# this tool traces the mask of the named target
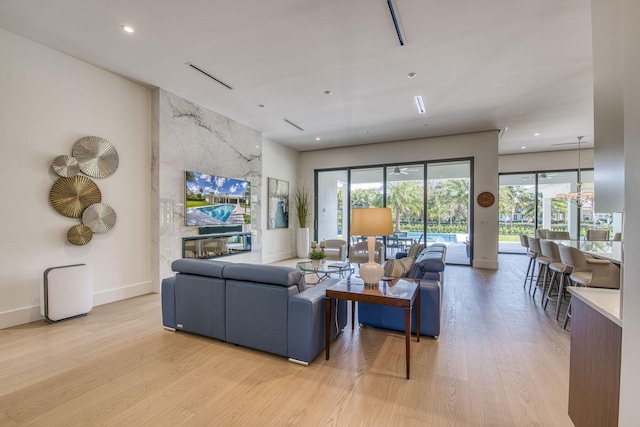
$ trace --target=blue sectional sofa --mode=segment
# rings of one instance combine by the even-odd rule
[[[278,266],[251,264],[198,259],[181,259],[172,262],[172,270],[178,274],[162,281],[162,310],[163,324],[166,328],[199,334],[231,343],[288,357],[292,361],[304,364],[310,363],[325,347],[325,289],[335,283],[338,279],[329,279],[313,287],[306,288],[303,275],[297,269]],[[347,324],[347,301],[332,301],[337,305],[331,311],[337,314],[330,333],[333,340]]]
[[[421,304],[420,313],[420,329],[421,335],[432,336],[436,338],[440,335],[441,325],[442,300],[447,246],[441,243],[434,243],[419,254],[405,277],[409,278],[420,279]],[[405,331],[404,312],[402,308],[363,303],[358,303],[358,322],[363,325],[400,331]],[[415,333],[415,310],[412,314],[412,332]]]

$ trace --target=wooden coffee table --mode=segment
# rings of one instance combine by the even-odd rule
[[[418,343],[420,339],[420,303],[419,280],[403,279],[394,279],[390,281],[381,281],[376,289],[365,288],[364,283],[360,278],[352,277],[343,280],[326,289],[325,303],[326,319],[326,334],[325,338],[326,350],[326,360],[330,359],[331,303],[332,299],[352,300],[352,306],[352,330],[354,329],[355,311],[355,302],[361,302],[401,307],[405,308],[405,331],[406,353],[406,378],[410,379],[410,353],[411,331],[411,309],[415,306],[416,314],[416,336]]]

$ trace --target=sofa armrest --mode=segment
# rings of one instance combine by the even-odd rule
[[[441,332],[442,302],[443,300],[441,283],[435,280],[420,280],[420,329],[421,335],[438,337]],[[394,307],[368,303],[358,303],[358,322],[365,325],[381,328],[403,331],[405,330],[405,312],[403,308],[399,307]],[[416,333],[416,312],[412,309],[411,318],[412,332]]]
[[[325,292],[326,288],[336,283],[339,279],[329,279],[288,298],[288,357],[292,359],[306,363],[310,363],[325,347]],[[332,300],[332,314],[335,316],[331,324],[331,339],[333,340],[346,325],[347,321],[347,301],[342,300],[338,301]]]

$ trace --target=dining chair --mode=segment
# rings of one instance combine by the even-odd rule
[[[387,236],[387,243],[386,247],[391,252],[388,254],[388,258],[390,258],[394,257],[397,252],[401,251],[402,247],[400,243],[400,241],[397,234]]]
[[[570,233],[567,231],[548,231],[547,230],[545,239],[558,240],[569,240],[570,238]]]
[[[535,237],[537,238],[546,239],[547,237],[547,232],[550,230],[544,229],[537,229],[536,232]]]
[[[561,262],[572,268],[572,272],[569,276],[570,281],[575,284],[581,286],[614,289],[619,289],[620,283],[620,268],[615,264],[609,260],[597,259],[588,255],[576,248],[569,246],[559,245]],[[569,318],[571,317],[571,299],[563,323],[563,329],[565,329]]]
[[[588,229],[586,233],[586,240],[592,241],[597,240],[609,240],[609,230],[604,230]]]

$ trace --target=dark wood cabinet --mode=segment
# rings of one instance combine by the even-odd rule
[[[620,381],[622,327],[596,310],[574,295],[572,301],[571,337],[569,404],[568,413],[576,427],[613,427],[618,425]]]

